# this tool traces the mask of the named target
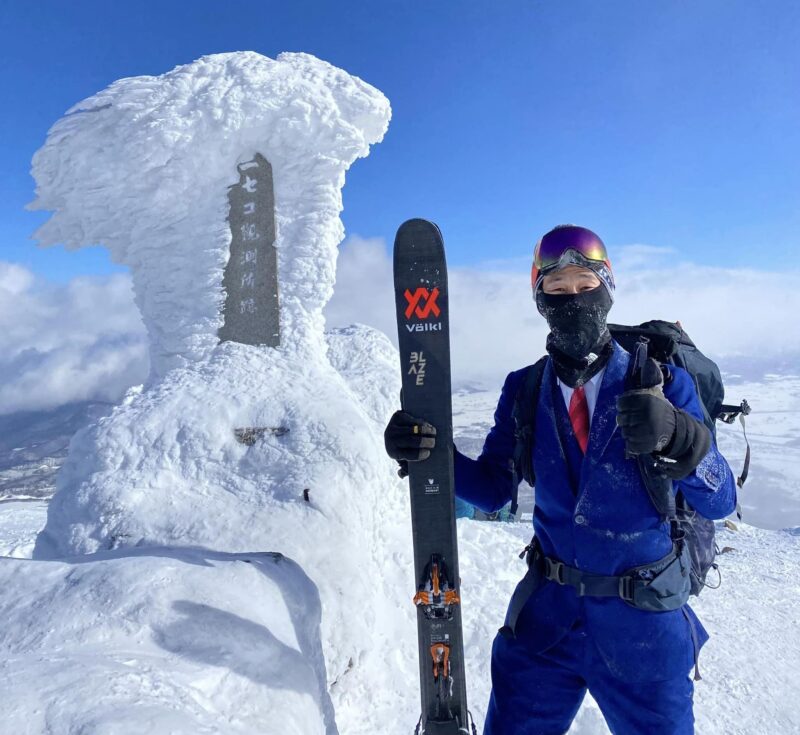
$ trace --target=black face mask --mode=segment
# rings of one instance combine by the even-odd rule
[[[538,311],[546,318],[551,330],[547,340],[547,349],[553,359],[558,377],[572,388],[582,385],[601,370],[608,361],[612,351],[610,333],[607,326],[606,319],[612,304],[611,297],[606,288],[601,284],[593,289],[576,294],[547,294],[541,289],[535,294]]]

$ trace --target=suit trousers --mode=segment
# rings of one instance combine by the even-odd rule
[[[599,706],[611,732],[615,735],[692,735],[694,731],[693,700],[693,683],[688,674],[675,678],[639,683],[626,682],[615,676],[607,665],[580,618],[565,636],[550,648],[534,654],[518,639],[497,635],[492,650],[492,690],[483,735],[562,735],[567,732],[588,689]]]

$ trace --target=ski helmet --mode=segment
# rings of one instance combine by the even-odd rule
[[[607,290],[613,301],[615,284],[610,262],[605,245],[599,237],[589,229],[573,225],[558,225],[540,239],[535,248],[531,274],[532,293],[534,299],[544,277],[568,265],[576,265],[588,268],[596,274]]]

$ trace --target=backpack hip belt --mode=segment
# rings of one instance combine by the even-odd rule
[[[633,579],[632,575],[606,576],[590,574],[576,568],[568,566],[552,557],[544,557],[544,579],[554,582],[560,585],[568,585],[574,588],[579,596],[618,597],[627,602],[633,602]]]
[[[547,581],[573,587],[579,596],[594,597],[617,597],[633,607],[650,612],[666,612],[681,608],[688,600],[691,588],[691,561],[688,545],[682,541],[673,542],[673,549],[659,560],[631,568],[621,575],[608,576],[592,574],[567,565],[555,557],[548,557],[542,551],[538,540],[535,536],[520,556],[527,556],[528,571],[513,593],[504,624],[499,633],[513,638],[519,616],[530,597]]]
[[[687,602],[690,591],[690,561],[685,544],[674,544],[671,552],[659,560],[632,568],[620,575],[607,576],[592,574],[568,565],[553,557],[543,556],[543,578],[554,583],[573,587],[579,596],[600,597],[617,597],[638,609],[654,612],[663,612],[677,609]]]

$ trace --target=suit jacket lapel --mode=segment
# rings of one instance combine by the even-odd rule
[[[590,459],[596,461],[600,458],[617,428],[616,421],[616,398],[623,392],[630,356],[616,341],[612,340],[613,351],[604,372],[591,421],[587,454]]]
[[[536,438],[535,443],[540,452],[540,461],[553,473],[562,474],[562,482],[558,483],[570,487],[573,493],[577,493],[577,477],[572,478],[567,454],[570,448],[568,444],[570,440],[575,444],[575,451],[580,452],[577,442],[571,434],[572,430],[568,418],[563,418],[566,414],[552,361],[548,360],[545,366],[540,394],[540,411],[544,413],[536,417]],[[562,425],[560,432],[559,424],[566,421],[566,428]],[[556,400],[560,401],[561,406],[557,405]]]

